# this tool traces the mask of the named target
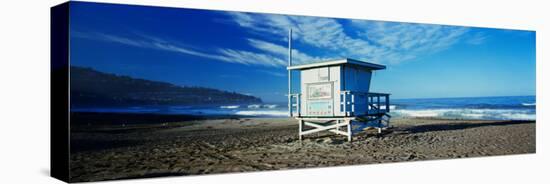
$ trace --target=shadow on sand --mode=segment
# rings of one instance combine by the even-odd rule
[[[481,127],[492,126],[502,126],[522,124],[526,124],[535,123],[535,121],[495,121],[497,122],[493,122],[463,123],[454,123],[438,124],[418,125],[410,127],[405,127],[399,130],[401,131],[412,134],[416,133],[420,133],[438,131],[459,130],[464,129]]]

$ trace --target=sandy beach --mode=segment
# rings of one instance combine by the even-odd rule
[[[517,154],[535,153],[535,121],[448,120],[440,119],[398,118],[392,119],[393,129],[377,135],[374,130],[355,134],[353,142],[347,142],[345,137],[326,133],[307,135],[303,141],[297,140],[298,124],[296,120],[285,118],[263,118],[229,117],[208,118],[185,116],[149,115],[126,115],[122,116],[115,114],[74,114],[71,126],[71,140],[70,177],[72,182],[108,180],[161,176],[191,175],[234,172],[260,171],[365,164],[487,156]],[[94,117],[120,117],[103,119]],[[78,121],[84,118],[88,121]]]

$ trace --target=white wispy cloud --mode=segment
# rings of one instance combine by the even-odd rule
[[[251,32],[270,36],[274,36],[279,40],[286,40],[288,28],[292,28],[294,32],[293,39],[308,46],[317,48],[324,51],[322,56],[311,56],[304,53],[300,53],[306,56],[297,60],[305,59],[310,62],[323,58],[336,58],[349,57],[367,60],[380,63],[397,63],[415,58],[422,55],[433,53],[446,49],[458,42],[461,38],[468,30],[468,28],[462,27],[436,25],[372,21],[360,20],[348,20],[318,17],[298,16],[293,16],[269,14],[259,14],[232,12],[228,14],[233,21],[238,25],[246,28]],[[277,48],[275,45],[270,48]],[[255,42],[250,43],[255,46]],[[293,55],[298,55],[293,51]]]
[[[254,64],[258,65],[271,66],[275,67],[278,66],[284,66],[287,64],[284,60],[274,57],[270,55],[253,52],[247,51],[228,49],[221,49],[217,50],[224,56],[224,58],[219,60],[222,60],[230,62],[236,62],[242,64],[250,65]]]
[[[485,34],[481,32],[476,32],[478,33],[474,34],[467,39],[466,42],[466,43],[474,45],[478,45],[484,43],[485,43],[486,40],[488,36]]]
[[[264,52],[274,55],[274,57],[281,58],[288,58],[288,48],[284,46],[275,44],[270,42],[254,39],[248,39],[249,45]],[[326,60],[328,59],[326,58],[314,57],[304,53],[293,48],[292,52],[293,58],[292,56],[293,62],[293,63],[300,64],[313,61]]]
[[[387,62],[392,63],[409,60],[421,55],[438,52],[446,49],[458,42],[461,38],[468,30],[468,28],[462,27],[422,24],[386,22],[375,21],[353,20],[350,22],[358,31],[356,32],[359,37],[370,41],[379,48],[382,52],[376,52],[374,57]]]
[[[142,34],[135,34],[130,37],[104,33],[72,31],[72,36],[78,38],[90,39],[120,44],[129,46],[161,50],[211,59],[221,61],[249,65],[259,65],[271,67],[286,66],[286,61],[278,57],[267,54],[241,50],[222,48],[213,49],[215,52],[207,52],[203,50],[199,50],[196,48],[192,48],[181,43],[173,42],[153,36]]]
[[[247,65],[256,65],[268,67],[283,67],[287,65],[288,49],[286,44],[280,45],[275,43],[286,42],[289,27],[293,29],[293,41],[303,46],[308,47],[308,51],[316,50],[315,54],[305,52],[303,48],[295,47],[292,51],[294,64],[301,64],[322,61],[339,58],[354,58],[376,63],[395,64],[447,49],[462,39],[469,29],[462,27],[422,24],[402,23],[360,20],[350,20],[316,17],[250,13],[228,12],[228,17],[232,22],[263,39],[242,38],[252,49],[216,48],[200,48],[146,34],[133,32],[124,36],[104,33],[71,31],[72,36],[121,44],[136,47],[161,50],[226,62]],[[481,44],[486,40],[483,34],[472,36],[465,42],[471,44]]]

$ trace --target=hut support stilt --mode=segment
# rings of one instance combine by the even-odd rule
[[[335,118],[297,118],[299,122],[299,140],[303,140],[303,136],[306,135],[323,131],[328,131],[336,134],[337,135],[343,135],[347,137],[348,141],[351,141],[352,133],[352,122],[355,118],[351,117]],[[346,126],[345,131],[341,129],[342,126]],[[307,126],[309,129],[305,129]]]

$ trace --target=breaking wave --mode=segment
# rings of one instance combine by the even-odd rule
[[[392,114],[397,116],[408,117],[436,117],[449,118],[472,119],[483,119],[506,120],[535,120],[537,115],[528,110],[506,109],[421,109],[417,110],[407,109],[403,109],[401,110],[394,110]]]
[[[523,106],[536,106],[536,103],[522,103]]]
[[[240,107],[239,105],[229,105],[227,106],[220,106],[220,108],[225,109],[236,109]]]
[[[396,105],[389,105],[389,109],[391,110],[395,110],[396,109]],[[384,105],[379,106],[382,108],[380,109],[384,109],[387,107]]]
[[[248,105],[247,108],[250,109],[259,109],[263,108],[272,109],[276,108],[279,106],[276,104],[250,104],[252,105]]]

